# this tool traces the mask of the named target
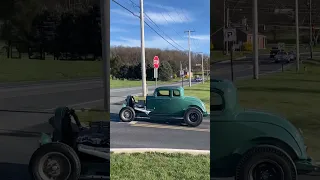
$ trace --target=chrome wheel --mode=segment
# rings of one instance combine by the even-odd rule
[[[131,119],[132,119],[133,113],[129,110],[127,109],[123,111],[122,114],[122,119],[127,121]]]

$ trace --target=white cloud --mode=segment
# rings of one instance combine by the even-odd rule
[[[110,28],[110,32],[128,32],[128,30],[127,29],[114,27],[111,26]]]
[[[167,42],[160,37],[158,36],[153,36],[153,37],[149,39],[145,39],[145,47],[150,48],[169,49],[176,49]],[[111,43],[110,41],[111,46],[122,46],[135,47],[139,47],[141,46],[141,42],[140,39],[136,39],[124,37],[119,37],[118,40],[111,40]],[[199,41],[199,42],[193,45],[192,44],[191,50],[194,51],[200,51],[209,52],[210,46],[209,41]],[[184,49],[187,50],[188,48],[188,41],[185,39],[173,39],[174,41],[180,45],[178,46],[170,41],[169,42],[180,49],[181,49],[181,46],[186,48]]]
[[[157,48],[164,49],[168,48],[169,49],[175,49],[174,47],[170,45],[167,41],[163,40],[162,38],[158,36],[155,36],[149,39],[145,39],[145,47],[150,48]],[[141,42],[140,39],[136,39],[123,37],[119,37],[119,40],[111,40],[110,44],[113,46],[120,46],[139,47],[141,46]],[[185,40],[173,39],[176,43],[183,47],[187,47],[187,41]],[[180,47],[174,43],[168,40],[171,43],[175,46],[181,49],[181,47]]]
[[[113,13],[118,14],[118,15],[129,18],[133,18],[136,19],[137,17],[133,15],[133,14],[128,11],[120,9],[110,9],[111,16],[112,14]],[[140,14],[136,14],[134,15],[138,15]]]
[[[144,6],[145,5],[157,8],[163,9],[168,11],[172,11],[176,9],[175,8],[170,6],[164,6],[160,4],[153,3],[149,2],[144,2]]]
[[[184,23],[188,23],[192,21],[190,15],[186,14],[183,16],[179,14],[174,11],[156,12],[149,12],[151,11],[144,13],[148,16],[144,18],[147,19],[148,19],[148,17],[157,24],[163,25],[166,24],[171,24]]]
[[[201,41],[210,41],[210,35],[191,35],[190,38],[193,39]],[[187,37],[189,36],[184,36]]]

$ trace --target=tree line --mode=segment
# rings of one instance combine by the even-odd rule
[[[12,57],[12,49],[16,48],[20,55],[22,53],[28,53],[29,58],[44,59],[46,54],[53,55],[55,59],[80,60],[80,59],[89,60],[94,60],[101,56],[101,36],[100,13],[100,8],[97,1],[85,1],[79,6],[67,6],[65,1],[56,1],[58,2],[49,1],[45,3],[39,0],[23,0],[12,1],[4,0],[0,4],[9,9],[8,14],[2,13],[0,15],[0,19],[3,23],[0,29],[1,39],[5,41],[6,45],[7,56]],[[88,58],[88,56],[93,56],[92,58]]]
[[[153,60],[154,56],[158,56],[160,61],[160,65],[158,71],[158,76],[159,80],[166,81],[179,76],[181,66],[184,71],[188,71],[188,52],[179,51],[175,50],[164,50],[153,48],[146,48],[145,52],[146,70],[147,80],[154,80],[154,73]],[[110,59],[111,71],[112,78],[121,79],[130,79],[135,80],[141,79],[141,51],[140,47],[132,47],[116,46],[112,46],[111,49],[111,55]],[[201,72],[201,66],[196,65],[201,65],[201,55],[199,54],[192,53],[191,59],[192,65],[191,71],[194,73]],[[204,70],[209,69],[208,61],[209,57],[206,55],[204,55]]]

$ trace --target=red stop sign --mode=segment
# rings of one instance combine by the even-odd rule
[[[159,68],[159,60],[158,56],[154,56],[153,61],[154,68]]]

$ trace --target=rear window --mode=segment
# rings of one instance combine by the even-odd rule
[[[180,96],[180,91],[178,90],[173,90],[173,96]]]
[[[169,90],[159,90],[157,94],[157,96],[170,96]]]
[[[219,111],[223,110],[223,99],[221,95],[215,92],[211,92],[210,97],[210,103],[211,105],[210,110],[215,111]]]

